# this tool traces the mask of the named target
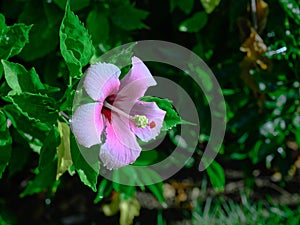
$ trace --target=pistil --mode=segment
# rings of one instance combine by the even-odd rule
[[[148,118],[144,115],[136,115],[132,116],[128,114],[114,106],[105,101],[103,106],[109,109],[114,112],[115,112],[124,117],[131,120],[136,127],[140,128],[144,128],[148,126],[149,124]],[[151,126],[151,123],[150,124]]]

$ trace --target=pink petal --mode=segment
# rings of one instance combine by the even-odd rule
[[[153,139],[159,135],[164,119],[166,112],[160,109],[155,102],[146,102],[138,101],[131,110],[130,115],[134,116],[135,115],[144,115],[148,118],[149,124],[146,128],[140,128],[136,127],[132,122],[131,124],[131,128],[134,133],[143,141],[146,142],[152,139]]]
[[[84,80],[84,87],[86,91],[91,98],[96,101],[104,101],[105,98],[110,95],[117,93],[120,83],[119,79],[118,79],[121,72],[120,71],[118,67],[112,64],[102,63],[96,63],[98,64],[91,65],[87,71]]]
[[[139,98],[143,97],[148,87],[153,86],[157,84],[150,72],[144,63],[140,59],[136,57],[132,57],[132,67],[128,74],[121,80],[120,87],[119,91],[116,97],[114,102],[114,106],[122,110],[127,113],[129,113],[136,102]]]
[[[71,128],[73,132],[78,143],[86,147],[90,147],[93,145],[101,143],[101,139],[100,139],[102,131],[103,131],[103,119],[101,113],[102,105],[103,104],[98,102],[96,103],[91,103],[82,105],[77,108],[72,118],[71,124]]]
[[[142,148],[138,144],[135,136],[132,132],[129,127],[129,120],[119,117],[120,116],[112,112],[112,124],[107,121],[106,126],[106,141],[101,147],[100,151],[99,156],[104,165],[108,169],[116,169],[130,164],[134,162],[140,154]]]
[[[138,80],[143,80],[148,82],[143,86],[148,87],[157,85],[156,84],[156,82],[152,76],[150,72],[144,63],[138,58],[134,56],[133,58],[132,56],[132,66],[131,70],[128,73],[121,81],[120,90],[125,86],[133,81]],[[140,96],[141,97],[144,95]]]

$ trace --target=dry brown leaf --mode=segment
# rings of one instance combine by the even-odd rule
[[[267,48],[262,39],[253,28],[251,28],[251,32],[249,37],[244,41],[240,48],[241,51],[246,53],[244,60],[245,62],[245,60],[251,64],[251,63],[255,64],[253,66],[256,64],[260,66],[261,69],[266,70],[268,67],[266,62],[267,60],[266,58],[261,55],[266,52]]]
[[[269,10],[268,4],[262,0],[257,0],[259,1],[256,1],[257,14],[258,24],[258,33],[261,34],[264,29],[265,29],[267,21],[267,18]]]
[[[245,57],[240,64],[241,72],[241,78],[244,82],[253,92],[257,100],[260,111],[261,112],[264,104],[265,98],[265,94],[261,92],[257,83],[254,78],[250,73],[250,69],[257,69],[258,67],[264,70],[268,70],[269,60],[262,55],[267,51],[267,47],[260,36],[253,28],[250,28],[250,32],[249,36],[242,44],[240,48],[241,51],[246,53]]]

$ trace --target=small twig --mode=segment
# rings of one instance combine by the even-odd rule
[[[256,31],[258,28],[257,12],[257,9],[256,0],[251,0],[251,8],[252,16],[253,26]]]
[[[70,122],[70,118],[67,114],[62,111],[60,111],[59,114],[61,116],[69,122]]]

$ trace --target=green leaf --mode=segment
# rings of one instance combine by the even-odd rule
[[[76,11],[80,10],[88,6],[89,6],[90,2],[90,0],[70,0],[69,2],[71,10]],[[66,6],[66,3],[69,1],[67,0],[54,0],[54,3],[58,5],[62,10],[65,10]]]
[[[181,119],[177,112],[173,109],[172,103],[170,100],[166,99],[162,99],[157,97],[146,96],[140,99],[143,101],[148,102],[155,102],[158,106],[161,109],[167,112],[165,116],[163,125],[162,130],[165,131],[169,130],[177,125],[182,124],[186,124],[186,122],[182,120]]]
[[[110,180],[103,178],[98,187],[98,191],[95,199],[94,200],[95,205],[97,203],[98,203],[104,198],[110,195],[112,191],[113,188],[112,183]]]
[[[26,92],[37,93],[41,90],[45,89],[44,85],[40,81],[39,77],[34,68],[33,68],[28,71],[21,65],[16,63],[9,62],[4,60],[1,60],[2,64],[4,68],[4,72],[6,81],[9,86],[13,91],[13,93],[15,93],[19,94],[22,92]]]
[[[23,171],[24,167],[28,161],[31,153],[32,151],[29,144],[26,139],[22,137],[16,129],[12,129],[11,132],[12,137],[14,141],[13,147],[10,160],[9,161],[8,169],[9,173],[9,177],[11,177],[18,172]]]
[[[200,1],[206,12],[207,13],[209,14],[220,4],[221,0],[200,0]]]
[[[192,11],[194,3],[194,0],[170,0],[170,8],[172,13],[177,5],[185,14],[189,14]]]
[[[294,0],[279,0],[279,2],[287,14],[294,20],[296,24],[300,25],[300,14],[299,1],[298,2]]]
[[[86,29],[80,21],[78,17],[70,10],[70,7],[67,3],[65,14],[63,20],[61,24],[59,33],[60,39],[60,47],[61,53],[66,63],[70,73],[71,77],[78,77],[82,75],[82,67],[88,64],[90,60],[94,53],[94,48],[89,34]]]
[[[112,9],[111,15],[110,17],[113,23],[120,28],[126,30],[132,30],[144,28],[146,27],[144,23],[141,21],[143,20],[147,17],[149,13],[146,11],[139,9],[134,6],[130,4],[124,4],[114,9]]]
[[[5,114],[3,113],[1,109],[0,110],[0,178],[2,178],[2,175],[9,162],[11,155],[11,149],[12,139],[10,135],[10,133],[7,127],[7,122]]]
[[[44,11],[45,16],[48,22],[48,26],[53,27],[55,27],[57,30],[56,34],[58,33],[59,27],[61,22],[64,15],[65,5],[62,12],[62,10],[58,10],[57,5],[53,4],[49,4],[47,1],[43,1]]]
[[[43,143],[43,146],[40,152],[40,155],[38,169],[38,173],[33,180],[28,183],[25,190],[21,193],[20,197],[23,197],[27,195],[31,195],[45,190],[50,191],[53,187],[55,183],[57,166],[57,161],[56,148],[59,144],[59,134],[58,130],[56,126],[52,126],[51,130],[48,134]]]
[[[159,162],[160,161],[161,161],[160,153],[158,150],[154,150],[154,149],[150,151],[142,151],[140,154],[140,155],[134,163],[133,165],[138,166],[145,166],[154,164]]]
[[[0,112],[0,132],[5,132],[7,129],[7,120],[5,115],[4,112],[3,113],[1,109]]]
[[[58,128],[55,126],[53,126],[51,130],[48,134],[43,143],[43,147],[41,148],[39,160],[39,165],[38,167],[40,171],[41,171],[48,166],[48,164],[52,163],[52,161],[56,160],[57,162],[56,148],[59,144],[60,143],[59,134]]]
[[[47,136],[47,135],[51,129],[51,126],[44,123],[42,123],[33,119],[28,119],[28,117],[23,114],[16,106],[12,104],[8,104],[3,107],[3,110],[6,115],[10,120],[12,124],[12,125],[23,138],[28,141],[34,151],[39,152],[39,150],[37,151],[38,146],[42,146],[42,142]]]
[[[21,23],[17,23],[12,26],[6,26],[5,24],[5,20],[4,16],[1,14],[0,25],[0,58],[3,59],[7,59],[20,53],[23,48],[25,44],[29,42],[29,32],[32,26],[25,26],[27,25]]]
[[[91,34],[92,40],[95,45],[101,43],[105,43],[107,40],[109,36],[109,31],[110,29],[108,20],[106,15],[104,12],[97,8],[93,9],[95,10],[90,11],[86,21],[87,24],[87,28],[90,34]]]
[[[0,220],[0,224],[3,225],[7,225],[16,224],[16,219],[14,217],[10,218],[6,218],[8,217],[5,212],[2,211],[7,210],[9,214],[9,211],[6,209],[1,209]]]
[[[40,58],[48,54],[56,49],[58,45],[59,41],[58,33],[59,29],[59,21],[61,20],[53,21],[49,22],[44,11],[44,7],[50,7],[48,3],[41,1],[27,1],[24,8],[23,12],[19,15],[19,21],[28,24],[33,24],[30,34],[29,39],[29,44],[26,45],[22,51],[19,56],[25,61],[32,61],[36,59]],[[60,13],[58,13],[55,16],[60,19],[62,18]],[[54,11],[58,12],[58,10]]]
[[[5,16],[4,15],[0,13],[0,28],[1,30],[5,28],[6,27],[5,20]]]
[[[55,183],[56,172],[57,164],[57,160],[53,160],[55,161],[51,161],[43,170],[38,172],[38,173],[33,180],[29,181],[28,184],[25,189],[20,195],[20,197],[24,197],[27,195],[31,195],[37,193],[39,193],[46,190],[49,191],[51,191],[52,190]]]
[[[74,98],[74,97],[76,90],[72,89],[71,85],[70,87],[69,85],[64,94],[64,95],[59,102],[60,107],[60,111],[72,111],[72,106]]]
[[[82,155],[77,145],[74,135],[72,135],[71,138],[71,155],[74,167],[83,183],[88,186],[89,186],[95,193],[97,189],[96,186],[97,182],[98,174],[95,169],[90,166]],[[93,158],[98,161],[96,162],[99,169],[99,163],[98,158],[96,154],[98,155],[98,152],[94,152],[96,153],[95,156],[91,156],[91,158]],[[91,152],[94,154],[92,149],[85,149]]]
[[[49,97],[45,95],[28,93],[24,92],[18,95],[10,96],[6,98],[8,99],[13,102],[13,103],[23,115],[30,119],[34,119],[34,120],[49,124],[55,124],[58,117],[58,114],[56,110],[56,104],[54,99]]]
[[[135,180],[136,182],[135,175],[134,177],[130,168],[128,169],[124,168],[123,170],[117,170],[113,172],[113,180],[114,182],[112,183],[113,189],[117,191],[122,197],[122,199],[129,199],[133,197],[136,191],[135,184]],[[125,179],[128,183],[130,185],[124,185],[119,183],[120,179],[124,180]],[[121,175],[122,177],[121,179],[120,177]],[[124,177],[125,176],[127,177]]]
[[[23,48],[29,41],[29,32],[31,28],[31,26],[27,26],[24,24],[19,23],[12,26],[6,26],[5,22],[5,18],[1,13],[0,16],[0,59],[7,59],[20,53]],[[3,72],[3,68],[1,64],[0,66],[0,79],[2,78]]]
[[[58,162],[57,173],[56,179],[58,180],[60,176],[66,172],[70,167],[72,165],[72,161],[70,149],[70,128],[68,124],[63,122],[58,122],[58,129],[60,134],[61,142],[57,149]]]
[[[212,161],[212,162],[208,168],[206,169],[211,183],[214,189],[218,192],[222,192],[224,191],[225,181],[225,174],[223,169],[220,164],[215,161]]]
[[[2,178],[2,175],[9,162],[11,155],[11,150],[12,152],[11,145],[6,145],[4,146],[0,146],[0,178]]]
[[[2,110],[1,108],[0,110],[0,146],[3,146],[10,145],[12,142],[8,127],[7,126],[7,120],[5,115],[3,111]]]
[[[207,23],[208,19],[207,14],[204,12],[197,12],[191,17],[182,22],[179,27],[179,30],[183,32],[188,32],[192,33],[200,31]]]

